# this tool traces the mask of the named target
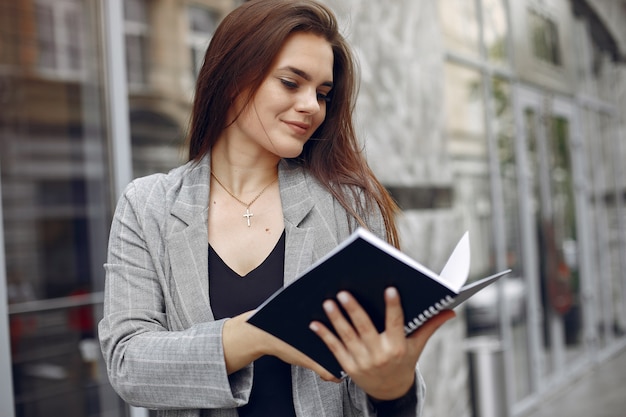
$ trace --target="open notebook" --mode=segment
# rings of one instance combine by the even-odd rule
[[[323,300],[334,298],[340,290],[348,290],[369,314],[379,332],[383,332],[385,314],[384,289],[394,285],[399,291],[405,318],[405,331],[407,335],[418,329],[424,322],[444,309],[453,309],[481,289],[489,285],[511,270],[506,270],[466,285],[470,262],[469,237],[467,231],[462,237],[440,274],[435,273],[365,229],[359,228],[347,239],[301,274],[293,283],[279,290],[262,304],[248,320],[252,324],[278,337],[306,354],[339,378],[345,376],[338,363],[326,346],[309,328],[310,321],[317,320],[332,328],[322,308]]]

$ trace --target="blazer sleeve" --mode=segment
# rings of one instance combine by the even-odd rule
[[[426,390],[425,384],[422,376],[417,368],[415,383],[409,392],[402,397],[395,400],[378,402],[374,402],[355,384],[349,378],[346,382],[346,388],[347,392],[344,397],[344,416],[357,417],[421,417],[423,412]]]
[[[223,320],[196,324],[184,330],[173,331],[169,328],[164,290],[166,283],[153,240],[148,241],[144,228],[146,204],[143,193],[138,199],[136,186],[131,183],[118,203],[111,226],[108,257],[105,266],[106,281],[103,317],[99,324],[99,336],[110,382],[118,394],[131,405],[149,408],[173,409],[208,408],[228,408],[240,406],[247,402],[252,382],[251,366],[228,376],[222,346],[222,332]]]

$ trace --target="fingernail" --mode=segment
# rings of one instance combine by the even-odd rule
[[[345,292],[340,292],[337,294],[337,298],[342,304],[346,304],[349,300],[349,297],[347,293]]]
[[[319,329],[319,325],[317,323],[313,322],[312,321],[309,325],[309,329],[313,331],[313,332],[317,332]]]
[[[323,303],[323,307],[326,312],[332,312],[334,309],[334,303],[331,301],[328,300]]]
[[[387,296],[390,297],[394,298],[398,296],[398,292],[396,288],[394,287],[390,287],[385,290]]]

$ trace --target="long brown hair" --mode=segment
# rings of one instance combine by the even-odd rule
[[[326,39],[332,47],[334,57],[333,86],[324,121],[305,145],[302,154],[291,161],[303,166],[326,187],[358,222],[365,227],[365,215],[377,204],[383,216],[388,241],[399,247],[398,236],[394,217],[398,209],[390,195],[375,177],[367,163],[354,130],[353,115],[358,87],[357,66],[348,44],[339,32],[336,18],[329,8],[313,0],[254,0],[245,3],[226,16],[217,29],[206,52],[204,62],[198,77],[188,138],[189,160],[199,161],[209,151],[227,125],[227,115],[236,98],[244,91],[248,92],[245,100],[250,101],[266,77],[274,60],[287,38],[294,32],[314,33]]]

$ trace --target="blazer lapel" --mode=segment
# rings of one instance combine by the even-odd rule
[[[190,170],[183,175],[179,191],[171,210],[172,221],[171,232],[168,238],[167,251],[169,255],[172,275],[170,285],[177,312],[185,328],[195,323],[206,322],[214,319],[210,306],[208,284],[208,242],[207,235],[209,180],[209,158],[205,157],[200,163],[190,166]]]
[[[300,272],[309,267],[312,262],[314,239],[313,228],[301,225],[304,219],[314,207],[314,201],[309,191],[305,176],[301,168],[296,166],[290,166],[288,162],[283,160],[279,165],[279,174],[280,192],[284,218],[286,235],[285,252],[284,283],[286,285],[292,282]]]
[[[176,308],[185,328],[194,323],[210,321],[214,319],[209,301],[208,274],[208,246],[207,233],[210,163],[208,154],[199,164],[190,166],[190,170],[185,173],[181,181],[181,186],[171,211],[174,224],[167,243],[172,273],[170,285]],[[282,160],[279,166],[279,183],[286,233],[284,279],[285,284],[292,282],[298,274],[312,264],[315,234],[312,228],[303,226],[302,222],[316,204],[309,191],[305,175],[300,167],[290,166],[288,162]]]

